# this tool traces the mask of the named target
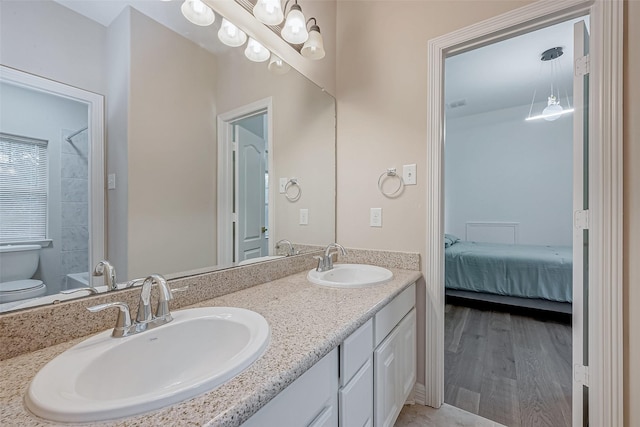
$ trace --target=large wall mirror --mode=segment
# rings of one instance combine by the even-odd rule
[[[73,104],[38,86],[20,86],[7,77],[0,80],[2,107],[0,169],[8,159],[6,146],[42,149],[42,137],[30,128],[42,125],[29,106],[19,112],[10,99],[19,104],[30,98],[39,106],[51,103],[52,113],[42,117],[69,116],[65,123],[56,123],[48,138],[47,177],[58,177],[45,183],[50,200],[60,200],[46,209],[46,236],[40,242],[38,270],[26,279],[40,281],[47,287],[41,303],[49,303],[63,293],[65,299],[89,294],[69,290],[102,284],[101,279],[91,275],[98,251],[89,250],[97,237],[91,222],[97,209],[91,207],[92,186],[104,184],[104,254],[116,267],[119,283],[155,273],[178,277],[291,254],[288,244],[275,245],[284,238],[293,244],[295,253],[335,241],[335,99],[293,69],[268,67],[269,62],[253,63],[244,56],[245,47],[231,48],[219,42],[217,34],[223,17],[217,15],[213,26],[201,27],[189,23],[180,12],[181,1],[131,1],[3,0],[0,4],[0,62],[5,74],[20,73],[104,97],[104,123],[96,125],[83,102]],[[95,168],[96,132],[104,126],[104,183],[89,179]],[[67,205],[60,183],[72,178],[83,198]],[[0,246],[24,244],[34,240],[27,236],[0,237]],[[74,252],[73,265],[62,257],[52,258],[53,253]],[[24,303],[0,301],[7,309],[24,308]],[[54,273],[46,271],[49,264],[58,266]],[[8,123],[9,115],[20,124]],[[0,197],[9,197],[3,188]]]

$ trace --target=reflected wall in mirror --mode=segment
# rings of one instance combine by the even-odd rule
[[[106,173],[115,177],[115,188],[107,190],[107,257],[115,264],[120,282],[155,272],[174,277],[231,266],[244,259],[237,242],[239,203],[225,204],[219,194],[220,182],[232,182],[231,194],[238,189],[237,166],[231,172],[218,169],[223,162],[218,118],[266,99],[272,106],[270,117],[263,121],[266,140],[265,176],[260,190],[264,196],[261,206],[267,220],[263,226],[266,251],[246,255],[275,255],[275,242],[286,238],[295,244],[324,246],[335,239],[335,100],[293,69],[284,75],[271,74],[266,63],[252,63],[243,56],[244,48],[228,48],[216,39],[221,17],[210,28],[191,25],[180,13],[180,2],[123,1],[119,2],[41,1],[6,1],[0,2],[0,61],[3,65],[105,96]],[[280,178],[297,178],[303,189],[300,199],[292,203],[279,190]],[[230,212],[231,226],[221,227],[218,219]],[[300,209],[308,209],[308,224],[300,225]],[[221,237],[236,243],[229,249],[219,244]]]

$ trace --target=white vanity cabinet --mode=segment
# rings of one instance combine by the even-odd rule
[[[332,426],[349,427],[392,427],[414,386],[416,378],[416,337],[415,284],[412,284],[354,332],[339,346],[317,363],[244,423],[242,427],[267,426],[290,427],[328,427]]]
[[[338,427],[338,404],[337,400],[338,386],[338,350],[334,349],[280,393],[242,425],[242,427],[263,427],[267,426],[290,427]]]

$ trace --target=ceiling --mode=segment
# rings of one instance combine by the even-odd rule
[[[203,48],[215,54],[222,53],[230,49],[218,41],[217,34],[221,21],[220,16],[216,15],[216,20],[211,26],[201,27],[193,24],[183,17],[180,8],[183,2],[179,0],[165,1],[131,0],[53,0],[74,11],[107,27],[111,24],[116,17],[123,11],[125,7],[130,6],[163,25],[186,38],[191,40]]]
[[[550,91],[551,62],[556,62],[562,105],[565,101],[565,90],[570,99],[572,95],[573,53],[573,24],[584,19],[588,24],[588,17],[582,17],[551,26],[447,58],[445,62],[445,98],[447,118],[462,117],[500,109],[531,104],[533,95],[536,89],[536,103],[545,104]],[[562,47],[565,53],[555,60],[546,62],[540,60],[540,54],[551,47]]]

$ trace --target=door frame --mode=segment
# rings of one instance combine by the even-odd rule
[[[426,284],[426,296],[425,361],[425,381],[424,404],[438,408],[444,401],[444,214],[443,165],[444,137],[444,65],[445,57],[588,13],[591,27],[589,125],[589,159],[590,237],[593,244],[589,254],[589,411],[590,425],[614,426],[623,424],[623,404],[622,241],[622,164],[623,6],[622,0],[566,0],[561,2],[542,0],[431,40],[428,44],[428,66],[427,165],[428,171],[426,256],[423,273]]]
[[[106,226],[105,221],[105,164],[106,160],[105,145],[105,137],[104,96],[52,80],[2,65],[0,65],[0,75],[3,81],[18,86],[76,101],[87,105],[88,134],[90,139],[90,155],[88,161],[88,175],[89,197],[88,203],[89,239],[88,257],[89,261],[89,271],[101,260],[105,259],[107,241],[105,237]],[[102,279],[90,274],[91,286],[97,286],[101,284]]]
[[[225,207],[232,206],[234,202],[233,193],[234,172],[233,163],[233,122],[257,114],[266,112],[267,134],[267,167],[271,178],[273,162],[273,106],[272,97],[268,97],[217,115],[218,167],[217,200],[217,265],[222,266],[231,265],[232,261],[234,239],[232,233],[232,226],[235,220],[233,212]],[[275,210],[273,192],[273,185],[269,185],[269,216],[268,225],[270,236],[275,230],[274,214]]]

